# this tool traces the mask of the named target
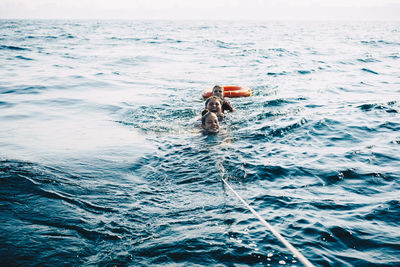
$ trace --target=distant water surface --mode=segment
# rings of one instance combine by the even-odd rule
[[[301,266],[300,262],[255,218],[220,181],[225,178],[241,196],[316,266],[400,266],[399,202],[400,134],[400,33],[400,22],[345,22],[132,21],[0,20],[0,252],[1,266],[155,266],[159,265],[182,266]],[[199,133],[199,117],[204,105],[200,92],[215,84],[249,86],[253,91],[253,97],[229,99],[236,110],[221,123],[223,131],[214,137]]]

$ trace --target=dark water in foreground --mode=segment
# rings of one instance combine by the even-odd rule
[[[400,266],[399,204],[400,134],[399,104],[400,88],[400,23],[226,22],[107,21],[17,21],[1,20],[0,28],[0,264],[4,266],[72,266],[88,265],[111,266],[197,265],[238,266],[302,266],[286,248],[225,188],[220,179],[224,177],[241,196],[316,266]],[[245,85],[253,89],[254,97],[230,100],[235,109],[222,124],[224,132],[216,136],[202,136],[196,127],[202,107],[201,91],[217,83]]]

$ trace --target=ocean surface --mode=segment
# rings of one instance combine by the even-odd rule
[[[223,183],[223,178],[268,222],[316,266],[400,266],[400,22],[189,21],[0,20],[0,266],[302,266],[301,262],[253,215]],[[253,92],[252,97],[229,99],[235,109],[221,124],[221,134],[207,136],[200,133],[199,118],[204,106],[201,91],[216,84],[249,86]]]

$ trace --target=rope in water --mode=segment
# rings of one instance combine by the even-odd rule
[[[295,257],[297,257],[302,264],[307,267],[313,267],[314,265],[308,260],[293,246],[276,230],[266,221],[241,197],[227,182],[222,176],[221,179],[224,183],[239,199],[265,226],[269,229],[276,238],[280,241],[292,252]]]

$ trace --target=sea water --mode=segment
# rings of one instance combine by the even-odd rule
[[[0,264],[4,266],[157,266],[250,266],[301,266],[300,262],[272,235],[222,183],[223,178],[267,221],[316,266],[400,266],[399,198],[400,142],[400,22],[188,21],[0,20]],[[204,104],[201,94],[203,90],[216,84],[249,86],[253,92],[252,97],[229,99],[235,109],[221,124],[221,134],[211,136],[200,134],[199,120]]]

